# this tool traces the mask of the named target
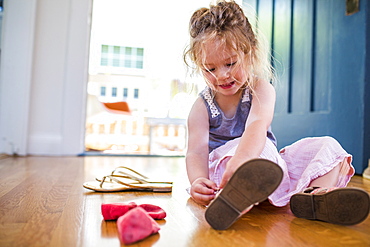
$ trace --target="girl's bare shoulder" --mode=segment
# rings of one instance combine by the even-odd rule
[[[193,105],[189,114],[188,121],[188,123],[195,123],[201,121],[207,121],[208,123],[208,114],[206,106],[204,100],[200,97],[198,97],[195,101]]]

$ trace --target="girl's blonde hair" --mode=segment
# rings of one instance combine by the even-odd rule
[[[205,60],[204,47],[205,43],[217,41],[224,47],[226,47],[236,53],[239,61],[235,66],[240,66],[247,75],[247,81],[243,83],[253,91],[258,80],[262,80],[272,81],[274,77],[270,61],[268,57],[269,53],[263,41],[259,41],[241,7],[233,1],[220,0],[214,5],[212,5],[208,8],[202,8],[194,12],[190,20],[189,30],[190,36],[190,43],[187,49],[184,53],[184,61],[190,68],[190,64],[188,58],[195,64],[194,71],[199,72],[203,65]]]

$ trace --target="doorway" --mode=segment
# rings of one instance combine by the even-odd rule
[[[93,4],[90,49],[87,110],[85,144],[86,152],[106,154],[169,155],[184,155],[186,147],[186,119],[193,102],[204,85],[203,78],[190,76],[188,71],[184,64],[182,55],[188,40],[188,22],[194,10],[209,5],[209,0],[182,1],[181,5],[170,0],[150,1],[94,0]]]
[[[358,9],[352,10],[351,1],[291,0],[249,0],[245,2],[252,5],[256,10],[259,20],[260,27],[267,36],[272,46],[272,52],[278,62],[274,63],[279,80],[276,87],[277,99],[274,119],[272,127],[278,139],[278,147],[282,148],[304,137],[331,136],[338,140],[346,151],[353,155],[353,164],[356,169],[356,173],[361,174],[366,166],[370,157],[369,148],[369,99],[369,73],[366,68],[369,63],[369,56],[366,51],[369,46],[369,1],[362,1]]]

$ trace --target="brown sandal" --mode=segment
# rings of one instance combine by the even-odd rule
[[[243,213],[248,208],[259,202],[265,201],[270,194],[274,192],[281,182],[283,175],[282,169],[276,164],[268,160],[262,159],[254,159],[245,163],[237,169],[224,188],[211,203],[207,208],[205,213],[205,217],[208,223],[216,230],[224,230],[231,226]]]
[[[290,204],[291,211],[296,217],[313,220],[318,220],[341,225],[352,225],[357,224],[365,220],[369,214],[370,206],[370,198],[368,193],[362,189],[354,188],[329,188],[309,187],[301,193],[296,194],[291,197]]]

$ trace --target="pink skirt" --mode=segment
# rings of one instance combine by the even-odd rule
[[[342,165],[336,187],[345,187],[348,183],[355,172],[352,162],[352,156],[346,152],[336,140],[330,137],[316,137],[312,138],[304,138],[284,148],[279,152],[274,144],[267,138],[265,147],[260,157],[266,159],[270,160],[276,163],[282,168],[284,175],[281,183],[277,189],[268,198],[273,205],[281,207],[288,204],[291,196],[304,190],[315,179],[326,174],[338,165]],[[212,151],[209,156],[209,173],[210,179],[219,185],[226,166],[227,161],[234,155],[240,140],[239,137]]]

